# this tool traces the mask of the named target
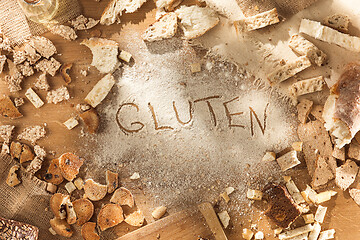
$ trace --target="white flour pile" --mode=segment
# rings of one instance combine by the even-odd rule
[[[98,146],[90,156],[92,164],[99,169],[104,166],[125,165],[120,169],[122,178],[130,177],[134,172],[138,172],[146,186],[145,191],[152,196],[156,204],[165,204],[174,210],[204,201],[212,201],[228,186],[233,186],[236,190],[232,198],[240,210],[245,202],[245,191],[249,184],[253,187],[263,186],[270,176],[278,176],[280,171],[276,163],[262,163],[261,159],[265,151],[270,150],[279,151],[290,146],[294,138],[294,120],[289,111],[289,106],[270,96],[269,92],[257,89],[253,84],[253,80],[248,78],[246,74],[237,72],[233,65],[197,58],[194,50],[175,39],[147,46],[136,33],[126,35],[127,40],[131,39],[131,44],[120,47],[134,54],[135,64],[132,66],[125,65],[110,96],[98,108],[102,123],[102,129],[95,139]],[[251,133],[250,106],[256,114],[262,126],[264,125],[264,111],[268,104],[266,126],[263,134],[253,114],[254,137]],[[245,127],[229,127],[229,120],[223,103],[238,97],[238,99],[226,104],[230,114],[244,112],[240,115],[232,115],[232,124],[241,125]],[[193,108],[191,122],[183,125],[178,122],[173,107],[174,100],[181,122],[189,121],[189,100],[192,104]],[[191,74],[190,64],[203,61],[202,72]],[[216,126],[205,101],[196,100],[214,96],[218,97],[209,101],[216,119]],[[159,128],[167,126],[173,129],[155,130],[154,121],[149,106],[149,102],[155,112]],[[136,130],[144,126],[140,131],[131,133],[120,129],[117,120],[124,128]],[[126,103],[132,103],[138,105],[139,110],[133,105],[125,105],[117,115],[119,106]]]

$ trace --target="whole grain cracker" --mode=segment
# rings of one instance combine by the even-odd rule
[[[316,162],[316,167],[312,181],[312,187],[315,188],[322,186],[326,184],[331,180],[334,179],[334,176],[329,166],[324,157],[320,156],[318,156]]]
[[[302,99],[297,106],[298,118],[301,123],[305,123],[312,108],[313,104],[313,102],[309,100],[305,99]]]
[[[358,172],[358,167],[354,161],[348,160],[347,160],[344,165],[340,166],[341,167],[336,168],[336,172],[335,181],[336,185],[339,187],[344,191],[350,187],[353,182],[354,182]]]

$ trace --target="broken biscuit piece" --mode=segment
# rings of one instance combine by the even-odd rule
[[[84,224],[81,229],[81,236],[82,236],[84,240],[100,240],[100,236],[96,233],[96,223],[92,222],[88,222]]]
[[[318,76],[320,77],[316,77],[303,80],[293,83],[290,88],[290,93],[295,97],[316,92],[321,91],[323,90],[326,84],[324,79],[323,76]]]
[[[72,130],[74,128],[79,124],[78,120],[74,117],[73,117],[69,119],[63,123],[68,130]]]
[[[141,227],[144,223],[145,218],[141,210],[138,210],[126,216],[124,221],[128,224],[132,226],[139,227]]]
[[[258,190],[248,189],[247,192],[247,198],[253,200],[261,200],[263,195],[262,191]]]
[[[82,199],[78,199],[73,202],[74,209],[76,213],[77,219],[77,225],[81,226],[82,225],[89,221],[90,219],[93,215],[94,211],[94,207],[93,203],[89,200],[85,198],[80,198]]]
[[[131,209],[134,205],[134,199],[132,193],[127,189],[123,187],[121,187],[114,191],[112,198],[111,196],[110,202],[115,203],[121,205],[126,205],[130,207]]]
[[[67,88],[64,86],[61,87],[55,90],[53,90],[47,93],[47,97],[46,98],[48,103],[58,104],[59,103],[63,101],[68,100],[70,99],[70,95]]]
[[[6,184],[11,187],[15,187],[17,185],[21,183],[17,174],[17,172],[20,168],[20,166],[16,165],[15,165],[10,168],[6,181]]]
[[[32,88],[30,88],[26,91],[25,95],[28,100],[32,103],[35,108],[39,108],[43,106],[44,104],[44,102],[42,100]]]
[[[234,23],[236,30],[242,32],[246,32],[255,30],[263,28],[267,26],[275,24],[280,22],[276,8],[271,9],[271,10],[264,12],[258,14],[241,20],[235,21]]]
[[[4,117],[7,117],[11,119],[15,119],[19,118],[23,116],[15,106],[13,102],[11,100],[9,96],[3,95],[4,96],[0,96],[0,115]]]
[[[217,214],[218,216],[220,221],[225,229],[229,226],[230,218],[230,217],[227,211],[223,211]]]
[[[106,181],[108,193],[111,193],[115,191],[118,187],[118,173],[115,173],[109,170],[107,170],[106,173]]]
[[[301,123],[305,123],[312,108],[313,104],[313,102],[307,99],[302,99],[297,106],[298,118]]]
[[[81,15],[79,15],[79,16],[72,20],[71,21],[71,25],[75,28],[73,29],[80,30],[85,30],[90,29],[96,26],[100,21],[101,20],[96,20],[92,18],[86,18],[85,16]]]
[[[143,34],[142,37],[144,40],[150,42],[157,41],[173,37],[176,33],[178,24],[177,17],[176,13],[172,12],[170,12],[165,14],[147,28]]]
[[[32,76],[34,73],[33,67],[32,67],[28,61],[25,61],[24,63],[17,65],[17,67],[21,74],[26,77]]]
[[[35,88],[39,90],[49,91],[50,87],[47,80],[46,74],[45,72],[40,75],[39,76],[34,84],[34,88]]]
[[[116,204],[105,204],[101,209],[97,218],[97,223],[100,228],[101,232],[107,229],[115,226],[119,224],[124,220],[123,212],[122,207]]]
[[[107,192],[107,186],[105,185],[100,184],[96,182],[92,179],[88,179],[85,181],[84,188],[85,194],[90,200],[94,201],[98,201],[102,199],[106,196]],[[110,202],[112,202],[111,199]]]
[[[51,57],[50,60],[46,59],[44,59],[40,61],[35,65],[35,69],[39,71],[47,73],[52,76],[55,76],[57,72],[60,68],[61,67],[61,63],[56,60],[55,58]]]
[[[85,102],[86,102],[94,108],[102,102],[108,94],[114,85],[115,84],[115,80],[112,74],[107,74],[100,80],[99,81],[88,94],[85,98]]]
[[[51,227],[57,234],[61,236],[70,238],[72,236],[73,232],[71,229],[70,225],[67,223],[65,219],[54,218],[50,220],[50,223]]]
[[[65,179],[69,181],[73,181],[76,177],[79,172],[80,169],[84,162],[84,159],[79,157],[76,155],[72,153],[63,153],[59,158],[59,167],[61,171],[62,175]]]
[[[331,180],[334,179],[334,176],[329,166],[324,157],[320,156],[318,156],[316,162],[316,167],[312,181],[311,185],[315,188],[322,186],[326,184]]]
[[[347,160],[344,165],[340,166],[341,167],[336,168],[335,182],[338,187],[339,187],[344,191],[350,187],[353,182],[354,182],[358,172],[358,168],[357,164],[353,161],[349,160]]]
[[[348,29],[350,21],[349,17],[345,15],[339,14],[333,14],[335,15],[327,16],[324,20],[324,24],[329,27],[333,28],[339,31],[344,33],[348,33]]]

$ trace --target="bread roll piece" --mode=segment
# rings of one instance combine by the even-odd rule
[[[56,47],[54,45],[50,40],[42,36],[35,36],[31,38],[29,42],[30,46],[31,46],[42,56],[48,59],[56,53],[57,53]]]
[[[164,9],[166,11],[172,11],[184,0],[156,0],[155,4],[158,9]]]
[[[323,118],[325,122],[324,126],[335,138],[336,146],[340,149],[345,145],[350,143],[352,139],[360,129],[360,107],[358,99],[360,95],[360,64],[356,63],[351,63],[345,67],[344,71],[335,85],[331,88],[331,92],[324,106],[323,114]]]
[[[106,196],[107,192],[107,186],[105,185],[100,184],[96,182],[92,179],[87,179],[85,182],[84,189],[86,197],[93,201],[98,201],[102,199]]]
[[[105,204],[101,209],[98,216],[97,221],[98,226],[99,226],[101,231],[103,231],[107,229],[115,226],[119,224],[124,220],[123,211],[121,207],[117,204]]]
[[[11,100],[9,96],[3,95],[4,96],[0,96],[0,115],[11,119],[15,119],[19,118],[23,116],[15,106],[13,102]]]
[[[89,38],[91,39],[87,39],[83,40],[81,44],[87,46],[91,50],[93,57],[91,65],[95,67],[102,73],[111,73],[115,71],[118,67],[119,65],[118,57],[117,59],[118,53],[118,43],[112,40],[110,40],[102,38]]]
[[[50,199],[50,208],[56,218],[61,219],[65,219],[67,215],[66,210],[66,205],[70,200],[70,199],[69,195],[65,195],[60,193],[55,193]]]
[[[80,117],[87,127],[88,131],[92,134],[95,134],[97,131],[99,127],[100,122],[99,117],[96,110],[92,108],[92,109],[89,110],[84,112],[79,115]]]
[[[216,13],[216,12],[211,9],[206,7],[204,8],[195,5],[191,6],[182,6],[175,11],[178,16],[180,20],[180,26],[184,33],[185,39],[193,39],[198,37],[204,34],[209,30],[214,27],[219,23],[219,18]]]
[[[147,28],[143,34],[142,37],[145,41],[151,42],[169,38],[173,37],[176,33],[178,25],[177,22],[177,17],[176,13],[172,12],[168,12],[170,13],[165,14],[154,23]]]
[[[89,200],[85,198],[80,198],[82,199],[78,199],[73,202],[74,209],[76,213],[77,219],[76,223],[80,226],[89,221],[92,216],[94,212],[94,207],[93,203]]]
[[[51,26],[49,29],[52,34],[57,35],[63,38],[63,39],[71,41],[77,39],[78,35],[77,37],[75,30],[72,28],[68,26],[62,25],[53,25],[55,26]]]
[[[349,17],[345,15],[339,14],[336,14],[329,16],[324,19],[324,24],[339,31],[344,33],[348,33],[348,29],[350,21]]]
[[[141,210],[138,210],[126,216],[124,221],[128,224],[132,226],[139,227],[141,227],[144,223],[145,218]]]
[[[11,167],[8,174],[6,181],[7,185],[11,187],[15,187],[17,185],[21,183],[21,181],[20,181],[16,172],[20,169],[20,166],[16,165],[15,165]]]
[[[360,38],[355,36],[351,36],[347,34],[342,33],[329,27],[323,25],[319,22],[314,21],[307,19],[302,19],[300,27],[299,32],[304,33],[314,38],[331,44],[335,44],[348,50],[356,52],[360,52]]]
[[[100,21],[101,24],[106,25],[110,25],[116,22],[120,24],[120,17],[122,14],[124,10],[125,12],[126,13],[132,13],[138,10],[146,1],[147,0],[112,0],[107,6],[102,14]]]
[[[82,236],[84,240],[100,240],[100,236],[96,233],[96,223],[92,222],[88,222],[84,224],[81,229],[81,236]]]
[[[278,17],[277,9],[275,8],[268,11],[260,13],[256,15],[243,19],[234,22],[235,27],[237,31],[244,32],[252,31],[258,29],[264,28],[264,27],[278,23],[280,21]]]
[[[318,48],[315,45],[298,34],[293,34],[295,35],[292,35],[290,40],[289,43],[289,47],[296,53],[303,56],[307,56],[312,63],[317,65],[319,66],[323,65],[326,61],[327,59],[327,55],[322,51]]]
[[[290,90],[291,94],[296,97],[299,96],[307,94],[312,93],[323,90],[326,84],[325,83],[323,76],[318,76],[320,77],[316,77],[299,81],[291,85]]]

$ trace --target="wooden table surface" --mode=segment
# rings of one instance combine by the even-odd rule
[[[46,127],[48,131],[47,137],[39,141],[39,145],[43,146],[48,150],[56,150],[57,156],[62,153],[72,151],[79,154],[86,152],[86,148],[82,144],[84,141],[81,136],[80,132],[81,128],[76,128],[70,132],[61,124],[76,113],[74,107],[77,103],[81,103],[88,92],[97,81],[102,77],[94,67],[90,68],[88,77],[84,77],[79,73],[81,69],[87,69],[91,61],[91,54],[88,48],[79,44],[84,39],[90,37],[91,30],[78,32],[79,38],[75,41],[70,42],[48,33],[44,35],[53,41],[59,53],[56,58],[63,63],[75,63],[70,73],[73,79],[72,83],[68,85],[72,98],[69,102],[56,105],[50,104],[45,104],[41,109],[36,109],[28,102],[23,106],[19,108],[24,115],[23,119],[11,120],[0,118],[0,124],[12,124],[16,126],[16,132],[21,131],[24,127],[33,125],[46,123]],[[348,193],[343,193],[340,190],[338,196],[323,205],[329,207],[327,221],[322,225],[324,229],[336,228],[336,239],[346,240],[347,239],[360,239],[360,222],[358,221],[360,214],[360,208],[353,202]],[[94,28],[102,31],[101,37],[111,38],[119,42],[122,49],[123,37],[129,29],[134,29],[141,32],[150,24],[154,21],[155,13],[155,4],[150,0],[142,6],[139,12],[122,16],[122,23],[118,25],[106,26],[98,26]],[[241,232],[243,227],[250,227],[250,219],[253,223],[257,223],[259,229],[267,233],[271,233],[271,226],[268,222],[265,217],[259,218],[260,210],[255,210],[251,216],[242,216],[242,214],[237,212],[231,212],[230,215],[235,217],[240,220],[228,230],[226,231],[230,239],[241,239]],[[102,12],[109,0],[102,0],[99,2],[92,0],[81,0],[83,8],[83,14],[88,17],[99,19]],[[151,211],[145,209],[152,209],[154,203],[149,199],[143,195],[141,190],[135,190],[138,205],[143,209],[148,223],[154,220],[150,217]],[[295,171],[292,172],[297,182],[302,189],[308,179],[306,169]],[[49,83],[53,89],[64,84],[59,74],[54,77],[49,77]],[[117,228],[118,235],[120,236],[133,229],[126,225]],[[23,89],[30,87],[38,74],[26,79],[23,85]],[[0,93],[9,94],[6,86],[3,81],[0,81]],[[10,94],[11,97],[24,97],[24,90],[16,94]],[[45,100],[45,92],[40,92],[40,96]],[[203,225],[204,229],[199,229],[199,232],[209,231]],[[272,235],[267,235],[265,239],[273,239]],[[169,209],[170,215],[173,211]]]

